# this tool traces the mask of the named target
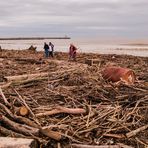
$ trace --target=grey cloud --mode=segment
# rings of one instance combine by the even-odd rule
[[[114,36],[131,36],[140,35],[141,37],[145,36],[148,37],[147,31],[148,31],[147,27],[148,23],[147,17],[148,11],[148,0],[135,0],[131,1],[127,0],[69,0],[57,0],[59,1],[51,0],[5,0],[0,3],[0,36],[8,35],[12,34],[20,36],[23,35],[30,36],[34,34],[40,36],[53,34],[58,35],[58,34],[63,35],[67,34],[73,36],[99,35]]]

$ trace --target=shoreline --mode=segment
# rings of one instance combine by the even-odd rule
[[[0,40],[38,40],[51,39],[72,39],[69,37],[13,37],[15,38],[11,37],[13,38],[0,38]]]

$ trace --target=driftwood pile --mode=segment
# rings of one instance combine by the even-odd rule
[[[20,62],[25,58],[22,50],[22,57],[15,52],[13,57],[8,56],[9,51],[3,51],[4,53],[0,55],[1,61],[0,67],[3,68],[0,81],[0,136],[20,138],[35,139],[42,147],[87,148],[131,148],[138,147],[143,148],[148,146],[148,81],[147,76],[148,62],[147,58],[139,58],[135,59],[131,57],[126,57],[130,62],[120,61],[125,56],[112,58],[121,66],[125,66],[134,70],[137,76],[136,82],[132,85],[128,85],[123,82],[119,83],[114,83],[106,81],[102,78],[101,71],[104,67],[104,65],[94,65],[90,66],[82,63],[82,59],[83,55],[79,55],[77,63],[60,60],[60,62],[55,56],[55,60],[47,59],[39,64],[35,62],[30,63],[31,60],[26,60],[25,64]],[[34,60],[41,61],[42,53],[32,53]],[[98,57],[106,63],[113,57],[104,55]]]

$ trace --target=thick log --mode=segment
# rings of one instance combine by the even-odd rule
[[[17,138],[25,138],[27,137],[23,135],[15,132],[11,130],[8,130],[8,129],[1,126],[0,127],[0,133],[5,136],[8,137],[9,136]]]
[[[33,139],[18,138],[3,137],[0,137],[0,147],[3,148],[11,148],[9,147],[14,148],[37,148],[38,146],[37,141]]]
[[[36,117],[45,116],[55,115],[56,114],[61,113],[76,114],[85,114],[86,112],[86,110],[81,108],[69,108],[58,106],[60,107],[57,107],[54,109],[50,111],[47,111],[43,113],[36,114]]]
[[[40,129],[40,132],[44,135],[48,137],[58,141],[61,140],[62,136],[63,135],[59,132],[53,131],[52,130],[48,128],[44,129],[46,128],[42,129]]]
[[[30,119],[15,115],[13,115],[11,111],[4,105],[0,103],[0,107],[5,113],[5,114],[13,120],[20,123],[28,125],[32,127],[38,128],[39,126],[37,124],[30,120]]]
[[[48,73],[37,73],[35,74],[27,74],[15,76],[9,76],[5,77],[7,81],[22,81],[23,80],[35,78],[48,76]]]
[[[24,106],[23,106],[21,107],[20,107],[17,113],[18,115],[23,116],[27,116],[29,114],[29,110]]]
[[[6,126],[7,124],[7,127],[14,131],[28,136],[33,135],[38,136],[39,134],[39,129],[31,127],[30,127],[26,125],[19,124],[13,121],[12,121],[6,117],[4,115],[0,114],[0,121],[4,123]]]

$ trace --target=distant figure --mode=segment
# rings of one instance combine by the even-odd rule
[[[30,51],[31,51],[35,52],[37,47],[35,47],[32,45],[27,49]]]
[[[76,52],[77,48],[72,44],[70,44],[69,51],[69,60],[77,61],[76,60]]]
[[[44,47],[45,57],[48,58],[49,56],[49,47],[47,43],[45,41],[44,43]]]
[[[49,44],[49,58],[50,56],[53,57],[54,47],[54,46],[50,41]]]

